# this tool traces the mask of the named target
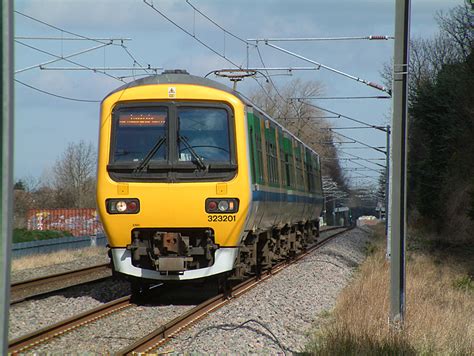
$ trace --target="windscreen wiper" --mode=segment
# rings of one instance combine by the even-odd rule
[[[149,162],[163,144],[166,140],[166,137],[161,137],[147,154],[141,162],[133,171],[133,173],[138,173],[142,171],[148,164]]]
[[[186,148],[188,149],[198,165],[202,170],[207,170],[207,168],[203,160],[197,153],[194,149],[189,143],[186,137],[184,136],[179,136],[179,140],[183,142]]]

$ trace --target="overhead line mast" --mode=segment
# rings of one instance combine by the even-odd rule
[[[391,231],[390,288],[390,320],[394,326],[402,326],[404,321],[406,304],[405,285],[405,240],[407,220],[406,203],[407,163],[407,124],[408,108],[407,104],[409,59],[409,40],[410,12],[411,4],[410,0],[395,0],[395,34],[393,80],[393,106],[392,129],[393,154],[392,185],[393,197],[391,207],[392,216]]]
[[[1,28],[1,55],[2,59],[0,96],[2,100],[2,107],[0,133],[1,137],[0,150],[0,156],[1,162],[0,169],[1,173],[0,194],[0,289],[0,353],[7,355],[8,343],[8,330],[10,290],[10,262],[12,237],[13,177],[13,150],[14,98],[13,77],[14,57],[13,52],[14,48],[13,43],[14,30],[13,19],[13,0],[2,0],[2,4],[0,8]]]

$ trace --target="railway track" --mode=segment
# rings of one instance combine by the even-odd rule
[[[340,230],[312,246],[292,260],[278,263],[271,269],[264,272],[259,278],[253,277],[231,288],[230,293],[225,295],[221,293],[205,301],[178,317],[168,322],[128,347],[119,351],[115,354],[148,353],[155,350],[176,334],[203,318],[210,313],[227,304],[231,300],[240,296],[288,266],[295,263],[322,246],[337,236],[349,230],[341,227],[324,229],[321,233],[325,234],[331,231]],[[132,301],[130,295],[110,302],[52,325],[10,341],[8,350],[9,354],[16,354],[23,353],[39,345],[61,336],[69,332],[116,313],[135,305]],[[84,270],[83,273],[91,273]]]
[[[110,278],[112,275],[110,264],[101,264],[80,269],[37,278],[14,283],[11,286],[10,305],[19,303],[29,299],[65,289],[74,286]]]
[[[321,233],[325,233],[330,231],[339,230],[323,240],[315,244],[302,253],[291,260],[278,263],[269,270],[267,270],[259,277],[253,277],[231,288],[230,294],[226,295],[222,293],[203,302],[182,315],[161,326],[151,333],[127,347],[114,354],[121,355],[138,354],[143,353],[147,354],[152,353],[175,335],[226,304],[238,297],[287,267],[302,259],[327,243],[336,237],[352,228],[344,228],[336,227],[326,229]]]
[[[8,353],[11,354],[17,354],[22,353],[38,345],[49,341],[66,333],[115,313],[134,305],[131,301],[131,296],[125,296],[85,312],[64,320],[60,322],[20,337],[9,342]]]

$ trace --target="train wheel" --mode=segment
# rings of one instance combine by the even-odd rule
[[[232,286],[230,278],[229,280],[229,276],[227,273],[222,276],[218,278],[218,292],[223,294],[224,298],[230,298],[232,295]]]

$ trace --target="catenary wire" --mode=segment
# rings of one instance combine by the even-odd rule
[[[99,103],[101,101],[97,100],[93,100],[81,99],[69,97],[64,96],[46,91],[33,86],[23,82],[17,79],[14,79],[14,81],[22,85],[39,92],[55,97],[67,100],[79,102],[95,103]]]
[[[147,0],[143,0],[144,3],[155,11],[168,21],[185,33],[194,39],[212,52],[225,60],[230,63],[234,66],[241,69],[242,67],[237,64],[227,57],[228,56],[223,55],[209,45],[187,30],[174,21],[161,11],[156,8],[153,3],[149,3]]]
[[[121,44],[114,44],[115,39],[105,42],[101,40],[92,38],[79,34],[69,31],[33,17],[17,10],[14,10],[14,12],[31,20],[39,23],[54,29],[63,33],[65,33],[87,40],[95,42],[106,45],[120,46],[130,57],[132,60],[142,68],[144,68],[138,60],[133,56],[129,50],[123,43],[121,40]]]
[[[250,43],[244,39],[232,33],[217,23],[212,19],[200,10],[193,5],[189,0],[186,0],[186,3],[190,6],[197,12],[201,15],[220,29],[231,36],[247,45],[251,45],[255,46],[255,45]]]
[[[69,31],[63,29],[43,21],[31,16],[21,12],[17,10],[14,10],[14,12],[31,20],[40,23],[44,25],[62,32],[88,40],[104,44],[108,43],[100,40],[95,39]],[[116,45],[118,44],[113,44]]]
[[[386,129],[382,127],[376,125],[370,124],[360,120],[356,119],[353,118],[328,109],[323,108],[317,105],[312,104],[305,102],[303,102],[307,105],[338,116],[338,118],[344,118],[358,123],[381,131],[386,132]],[[299,99],[298,101],[303,101]]]
[[[57,55],[39,48],[22,42],[17,40],[15,40],[15,42],[29,48],[48,55],[58,58],[75,65],[85,68],[94,72],[100,73],[107,76],[122,82],[126,82],[124,80],[110,74],[103,71],[95,70],[89,67],[76,62]]]

